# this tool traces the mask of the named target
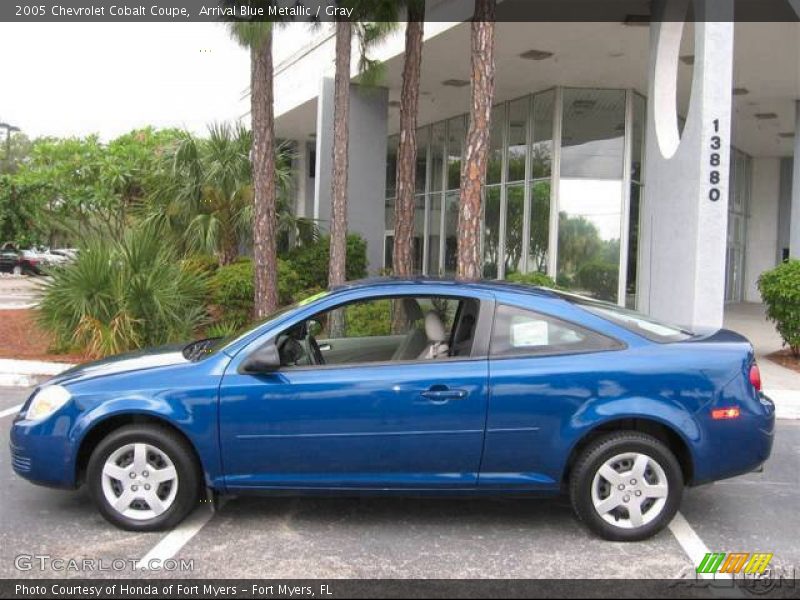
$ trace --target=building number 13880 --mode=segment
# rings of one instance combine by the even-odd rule
[[[714,134],[711,138],[710,149],[711,149],[710,160],[711,169],[709,182],[711,185],[709,192],[709,199],[714,202],[718,201],[721,196],[721,191],[719,187],[721,175],[719,169],[721,162],[721,157],[722,141],[719,132],[719,119],[713,120],[714,130]]]

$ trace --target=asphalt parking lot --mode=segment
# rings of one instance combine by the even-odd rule
[[[67,492],[33,486],[12,473],[7,446],[12,414],[3,414],[23,402],[29,390],[0,387],[0,423],[2,446],[0,463],[0,577],[138,577],[146,574],[133,569],[134,562],[146,557],[172,557],[194,561],[190,572],[161,572],[158,576],[247,578],[673,578],[693,572],[695,564],[689,555],[705,548],[715,552],[774,552],[773,565],[787,570],[800,565],[800,540],[797,536],[800,500],[800,421],[779,421],[777,444],[766,471],[686,491],[680,515],[669,529],[649,541],[632,544],[608,543],[591,536],[574,518],[567,500],[463,499],[231,498],[213,516],[207,506],[201,507],[178,532],[139,534],[118,531],[99,517],[85,491]],[[17,569],[19,555],[102,561],[107,567],[120,558],[128,565],[125,569],[77,573],[47,568]]]

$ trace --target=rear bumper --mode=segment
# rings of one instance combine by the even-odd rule
[[[762,393],[760,397],[760,414],[743,414],[742,418],[735,421],[706,421],[706,437],[700,445],[700,451],[697,457],[693,486],[761,470],[771,454],[775,433],[775,414],[774,403]]]

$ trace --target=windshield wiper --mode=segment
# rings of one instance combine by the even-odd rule
[[[221,337],[212,337],[203,339],[190,343],[184,347],[182,352],[185,359],[195,362],[211,354],[218,341],[222,339]]]

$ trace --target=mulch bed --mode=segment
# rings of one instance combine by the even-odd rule
[[[49,335],[38,327],[35,318],[34,311],[30,309],[0,310],[0,358],[50,361],[57,362],[85,362],[85,358],[79,355],[61,354],[55,354],[50,351],[51,341]]]
[[[800,359],[792,355],[790,349],[785,349],[775,352],[767,356],[767,358],[783,367],[799,372],[800,372]]]

